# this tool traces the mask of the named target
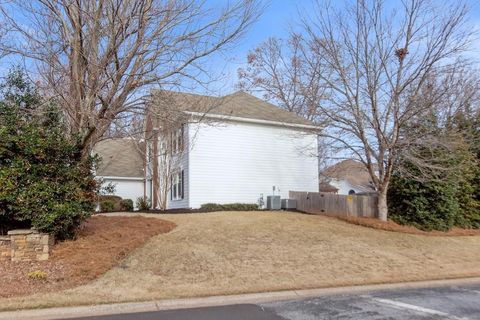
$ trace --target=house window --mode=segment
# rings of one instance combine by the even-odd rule
[[[179,152],[182,151],[183,147],[183,133],[184,129],[183,124],[179,129],[175,130],[172,134],[172,153],[174,153],[174,154]]]
[[[172,177],[171,180],[171,200],[180,200],[184,198],[184,172],[182,169],[181,171],[175,172]]]
[[[356,193],[355,190],[351,189],[352,190],[349,190],[348,194],[350,195],[354,195]]]

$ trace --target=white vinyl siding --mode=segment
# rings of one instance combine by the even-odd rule
[[[98,177],[103,179],[105,185],[112,183],[115,187],[115,191],[113,195],[119,196],[124,199],[131,199],[136,207],[136,202],[137,198],[144,196],[144,189],[145,183],[143,178],[133,178],[111,177]]]
[[[201,123],[197,124],[190,124],[188,128],[190,144],[188,155],[188,172],[185,178],[188,183],[189,197],[189,207],[198,208],[201,204],[210,202],[219,203],[231,203],[235,202],[250,203],[256,203],[262,193],[266,201],[266,196],[272,195],[272,187],[276,186],[275,194],[287,198],[289,191],[318,191],[318,148],[316,135],[312,133],[308,134],[295,129],[270,125],[235,122],[225,122],[217,125]]]

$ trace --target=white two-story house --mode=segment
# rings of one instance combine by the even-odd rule
[[[167,209],[184,208],[197,208],[206,203],[259,203],[270,195],[278,195],[287,199],[289,191],[304,191],[317,192],[319,184],[318,173],[318,157],[317,128],[313,123],[244,92],[238,92],[221,98],[166,91],[159,91],[152,94],[146,125],[147,156],[146,175],[146,195],[150,198],[153,208]]]

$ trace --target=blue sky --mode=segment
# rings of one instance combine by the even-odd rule
[[[312,1],[308,0],[269,0],[262,16],[248,31],[237,46],[232,50],[219,59],[214,59],[216,66],[224,76],[221,82],[212,87],[225,95],[235,90],[234,86],[237,80],[236,70],[245,64],[248,51],[270,37],[288,37],[289,29],[298,25],[299,18],[298,9],[309,11],[312,7]],[[470,22],[480,30],[480,0],[466,0],[467,5],[471,6],[470,17]],[[480,33],[479,40],[474,43],[472,48],[475,52],[475,55],[480,57]],[[457,0],[431,0],[440,4],[452,2]],[[332,3],[340,5],[343,4],[343,0],[332,0]],[[208,0],[212,3],[220,3],[226,0]],[[386,0],[387,4],[395,4],[397,0]]]
[[[252,26],[240,41],[218,56],[211,56],[201,63],[207,63],[212,66],[211,69],[215,74],[222,74],[222,79],[216,83],[211,84],[208,88],[219,94],[228,94],[235,90],[234,88],[237,78],[236,70],[240,67],[245,64],[248,51],[270,37],[287,37],[290,25],[296,19],[298,6],[304,7],[310,3],[310,0],[261,0],[266,6],[264,12],[260,19]],[[11,65],[20,63],[17,57],[8,57],[0,62],[0,73],[4,74],[10,69]],[[206,0],[206,6],[215,8],[223,6],[237,0]],[[190,91],[203,91],[203,89],[198,87],[192,87]],[[35,77],[34,73],[31,77]]]
[[[251,27],[240,41],[235,46],[231,46],[228,51],[224,52],[220,55],[212,56],[202,63],[211,66],[208,68],[218,75],[222,75],[221,80],[210,85],[209,89],[217,94],[228,94],[235,90],[234,86],[237,81],[237,69],[245,65],[248,52],[265,40],[270,37],[288,37],[289,30],[297,25],[299,18],[298,10],[309,12],[313,6],[311,0],[261,0],[267,4],[263,14],[257,22]],[[466,0],[471,7],[470,20],[473,25],[480,29],[480,0]],[[206,0],[206,5],[213,7],[222,6],[236,0]],[[4,59],[0,64],[0,73],[6,72],[10,67],[12,60],[8,59]],[[475,56],[478,56],[480,62],[480,33],[479,40],[474,44]],[[344,1],[348,2],[356,0],[329,0],[336,5],[342,5]],[[439,3],[443,3],[457,0],[430,0]],[[398,0],[386,0],[388,5],[396,4]],[[204,91],[199,87],[190,89],[192,91]]]
[[[240,67],[245,65],[247,55],[249,50],[255,47],[270,37],[287,37],[290,29],[295,26],[298,16],[298,7],[302,8],[311,6],[311,1],[307,0],[271,0],[266,2],[267,5],[262,16],[248,31],[239,43],[229,52],[223,55],[223,59],[215,60],[217,67],[222,66],[221,72],[225,75],[221,82],[213,87],[227,94],[235,90],[234,86],[237,80],[237,75],[236,70]],[[220,0],[209,0],[212,2],[217,2]]]

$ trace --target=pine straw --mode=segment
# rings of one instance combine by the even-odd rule
[[[414,227],[413,226],[401,225],[390,220],[388,221],[383,221],[373,218],[362,217],[344,216],[336,216],[335,218],[357,225],[375,229],[396,232],[411,234],[431,236],[471,236],[480,235],[480,229],[464,229],[456,227],[453,228],[447,232],[437,231],[424,231]]]
[[[49,292],[74,287],[91,281],[121,262],[129,253],[140,246],[153,236],[159,234],[169,232],[175,227],[174,223],[162,220],[142,217],[111,217],[97,216],[90,219],[79,233],[78,238],[73,241],[64,241],[55,245],[50,260],[42,262],[0,262],[0,297],[9,297],[35,293]],[[42,271],[47,273],[47,280],[34,280],[28,279],[27,274],[33,271]]]

